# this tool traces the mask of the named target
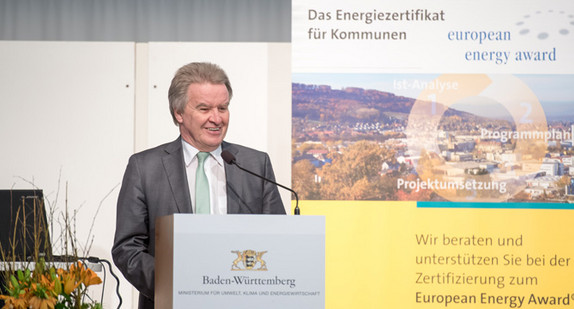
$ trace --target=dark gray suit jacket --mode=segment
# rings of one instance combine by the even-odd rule
[[[115,239],[112,250],[112,256],[115,264],[132,285],[140,291],[139,309],[153,309],[154,280],[155,222],[156,218],[176,213],[192,213],[192,208],[183,156],[181,137],[174,141],[133,155],[130,159],[126,169],[118,199]],[[227,214],[286,214],[276,186],[240,170],[235,166],[225,164],[225,170],[227,185]],[[231,152],[242,167],[258,174],[274,180],[274,175],[269,157],[266,153],[238,145],[223,142],[222,149]]]

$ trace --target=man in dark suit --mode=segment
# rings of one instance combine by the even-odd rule
[[[140,292],[139,308],[153,308],[154,282],[155,220],[159,217],[175,213],[236,214],[286,214],[282,203],[276,186],[242,171],[233,165],[226,165],[221,157],[221,151],[229,151],[243,167],[267,178],[274,179],[273,169],[266,153],[223,141],[228,128],[229,116],[228,108],[232,94],[232,89],[228,78],[224,71],[216,65],[208,63],[191,63],[178,70],[170,86],[168,98],[173,119],[180,130],[180,137],[174,141],[134,155],[129,160],[118,199],[116,231],[112,254],[114,262],[124,275]]]

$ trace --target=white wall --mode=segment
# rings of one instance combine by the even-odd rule
[[[78,210],[77,232],[80,242],[85,243],[93,220],[93,243],[90,255],[111,260],[110,251],[113,240],[116,200],[126,163],[132,153],[175,139],[178,135],[177,127],[171,122],[167,100],[167,89],[176,68],[191,61],[212,61],[222,66],[229,74],[234,91],[231,107],[230,131],[226,140],[269,152],[279,183],[290,184],[291,93],[290,72],[290,43],[154,43],[42,42],[0,41],[0,138],[2,145],[0,152],[0,189],[30,188],[32,183],[45,191],[48,201],[53,201],[59,193],[56,206],[63,211],[65,204],[66,182],[68,207]],[[122,280],[123,308],[136,308],[136,294],[127,281]],[[108,275],[104,301],[105,308],[116,308],[115,283]],[[285,205],[289,210],[290,194],[282,193]]]
[[[47,201],[57,208],[56,214],[64,213],[66,202],[71,212],[78,210],[76,225],[79,244],[86,246],[91,225],[94,221],[94,242],[89,254],[110,260],[110,250],[114,235],[115,202],[124,168],[129,156],[133,151],[134,119],[134,43],[11,42],[3,41],[0,45],[0,139],[2,143],[0,154],[1,169],[0,176],[0,189],[31,188],[33,184],[43,190]],[[111,294],[107,294],[103,302],[112,303]],[[110,196],[104,200],[95,218],[100,203],[111,190]],[[131,290],[124,284],[122,291],[129,294]],[[62,247],[56,242],[53,249],[58,252]],[[111,293],[114,282],[110,279],[108,286]],[[53,225],[58,232],[59,225],[53,221]],[[52,236],[56,237],[61,234],[57,232]]]

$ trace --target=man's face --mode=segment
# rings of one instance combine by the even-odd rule
[[[176,121],[179,123],[180,133],[183,139],[200,151],[206,152],[210,152],[214,150],[222,143],[227,131],[229,119],[229,96],[227,88],[222,84],[198,83],[191,83],[187,92],[188,101],[184,109],[183,113],[175,112]]]

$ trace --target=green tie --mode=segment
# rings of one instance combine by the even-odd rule
[[[206,152],[199,152],[197,155],[198,160],[198,164],[196,172],[195,194],[196,212],[198,214],[210,214],[210,208],[209,185],[208,180],[204,170],[204,165],[205,161],[210,154]]]

